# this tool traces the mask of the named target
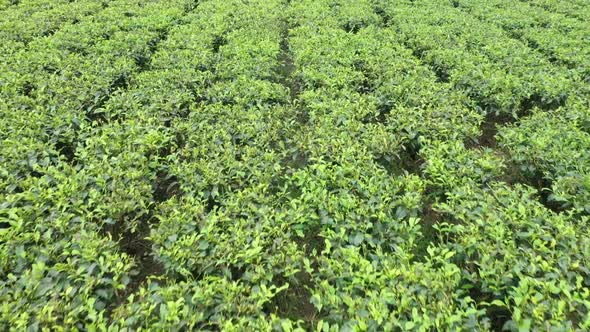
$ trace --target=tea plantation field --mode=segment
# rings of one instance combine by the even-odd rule
[[[0,0],[0,331],[589,331],[590,319],[590,1],[581,0]]]

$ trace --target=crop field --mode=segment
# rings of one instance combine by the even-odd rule
[[[590,319],[590,1],[581,0],[0,0],[0,331],[589,331]]]

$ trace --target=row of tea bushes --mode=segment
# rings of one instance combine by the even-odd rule
[[[540,51],[551,61],[567,67],[573,71],[573,75],[579,75],[581,81],[590,82],[590,46],[584,41],[590,39],[590,27],[585,23],[575,19],[566,17],[560,14],[548,12],[518,1],[513,2],[491,1],[456,1],[460,8],[464,9],[470,14],[477,18],[503,28],[509,35],[522,40],[531,47]]]
[[[474,17],[466,15],[449,4],[436,2],[402,2],[391,4],[377,2],[376,7],[382,14],[385,23],[395,29],[407,45],[422,59],[433,67],[441,81],[450,83],[457,89],[462,90],[473,99],[478,109],[488,112],[516,114],[533,106],[553,108],[564,103],[575,86],[566,73],[553,66],[540,54],[530,49],[522,43],[511,38],[501,29],[488,24],[483,24]]]

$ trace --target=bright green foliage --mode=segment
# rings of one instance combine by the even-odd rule
[[[584,329],[589,328],[588,309],[590,293],[586,285],[587,271],[590,244],[585,220],[580,221],[563,214],[557,215],[545,208],[532,197],[533,191],[518,185],[510,189],[501,183],[495,183],[482,190],[470,185],[461,186],[449,193],[447,202],[437,204],[437,209],[449,219],[435,227],[444,246],[455,252],[454,262],[461,266],[466,285],[492,306],[487,311],[503,309],[513,318],[504,327],[519,327],[525,324],[533,324],[540,329],[571,328],[577,324]]]
[[[583,21],[587,19],[590,10],[587,6],[587,3],[583,0],[558,1],[546,0],[528,0],[525,2],[529,2],[533,5],[544,9],[549,12],[556,12],[562,14],[566,16],[575,18]]]
[[[566,208],[573,206],[574,210],[587,215],[590,214],[590,152],[590,133],[584,119],[569,118],[567,109],[559,112],[549,113],[537,112],[513,126],[503,129],[500,133],[501,145],[510,150],[512,158],[521,168],[522,172],[532,175],[540,174],[551,182],[552,195],[548,198],[555,201]]]
[[[590,39],[590,29],[586,23],[563,15],[559,13],[551,13],[521,1],[462,1],[458,0],[454,2],[467,11],[477,17],[503,28],[509,35],[521,40],[532,48],[538,50],[549,58],[551,62],[557,63],[571,70],[573,75],[579,75],[581,81],[590,81],[590,45],[584,41]]]
[[[109,0],[96,1],[0,0],[0,329],[10,331],[306,331],[584,331],[590,329],[590,232],[590,108],[588,3],[582,0],[486,1],[438,0]]]
[[[433,188],[439,189],[443,193],[466,184],[476,184],[480,186],[484,186],[492,180],[500,178],[505,171],[506,167],[501,158],[488,149],[482,151],[465,148],[464,144],[458,141],[450,142],[431,142],[420,151],[426,160],[424,167],[424,174],[426,174]]]
[[[117,244],[111,238],[100,234],[99,225],[87,211],[90,192],[86,191],[87,180],[70,167],[61,168],[49,167],[44,169],[45,177],[23,180],[31,189],[19,193],[2,196],[0,218],[10,226],[2,230],[1,258],[1,271],[3,278],[1,286],[2,307],[1,318],[3,329],[11,327],[17,330],[46,326],[70,326],[91,324],[104,320],[105,309],[112,304],[118,294],[124,293],[130,281],[129,274],[133,263],[127,254],[119,252]]]
[[[438,1],[403,1],[397,2],[375,1],[390,26],[396,29],[404,41],[421,59],[430,64],[443,82],[448,82],[474,99],[476,108],[487,111],[515,113],[531,104],[547,108],[552,108],[563,103],[571,92],[573,83],[568,80],[566,73],[554,67],[538,53],[525,46],[522,42],[512,39],[499,28],[489,25],[483,25],[475,17],[467,15],[449,3]]]

